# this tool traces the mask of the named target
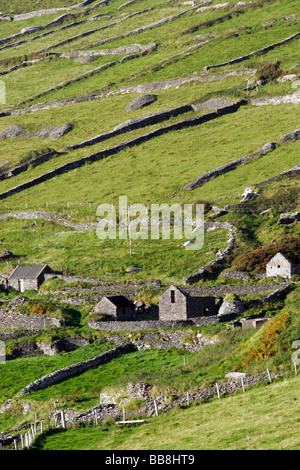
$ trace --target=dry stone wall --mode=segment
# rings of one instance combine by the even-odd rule
[[[47,173],[15,187],[5,192],[0,194],[0,201],[13,195],[40,184],[53,178],[56,176],[64,174],[72,170],[80,167],[86,164],[101,160],[107,157],[115,154],[123,150],[143,143],[169,132],[200,125],[225,115],[237,112],[239,108],[248,103],[244,99],[234,104],[211,113],[177,122],[168,126],[162,127],[134,139],[105,150],[65,164]]]
[[[109,361],[114,358],[122,354],[131,352],[135,350],[134,346],[130,343],[126,344],[117,346],[116,347],[91,359],[71,365],[46,375],[23,388],[17,397],[21,397],[34,391],[42,389],[47,387],[59,381],[67,378],[81,373],[91,368],[99,365]]]
[[[71,10],[82,8],[95,2],[95,0],[85,0],[85,1],[78,4],[73,5],[69,7],[58,8],[46,9],[20,14],[14,16],[14,21],[21,21],[34,18],[34,17],[47,15],[54,14],[67,11],[73,11]],[[97,3],[97,6],[109,4],[111,0],[104,0],[102,1]]]
[[[111,332],[124,331],[140,331],[156,329],[160,329],[179,328],[189,326],[203,326],[215,323],[221,320],[215,315],[214,316],[196,317],[189,320],[175,321],[152,320],[146,321],[89,321],[89,327],[96,330],[107,331]]]
[[[239,166],[247,163],[257,157],[265,154],[275,149],[277,144],[273,142],[270,142],[252,154],[235,160],[223,165],[216,168],[210,171],[205,173],[197,178],[192,182],[185,186],[184,189],[189,190],[195,189],[195,188],[200,186],[217,177],[226,173],[233,170]]]
[[[20,329],[38,329],[43,328],[47,326],[54,326],[60,328],[65,326],[64,320],[52,317],[48,317],[43,315],[26,315],[19,313],[11,311],[6,311],[0,308],[0,328],[5,329],[9,329],[13,328]]]
[[[214,65],[207,66],[203,67],[205,72],[213,68],[218,68],[242,62],[256,55],[259,55],[264,54],[275,48],[288,43],[299,38],[300,36],[300,32],[297,33],[284,39],[280,41],[265,47],[258,50],[256,50],[246,55],[230,60],[226,62]]]

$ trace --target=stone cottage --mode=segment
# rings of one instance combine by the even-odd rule
[[[27,290],[38,290],[40,286],[46,279],[48,277],[47,274],[53,274],[53,272],[48,265],[18,265],[8,279],[8,286],[20,292],[24,292]]]
[[[112,320],[121,321],[130,321],[135,319],[135,307],[134,303],[124,296],[120,295],[118,296],[107,296],[103,297],[99,303],[94,307],[93,312],[98,313],[102,313],[106,314],[110,316]]]
[[[299,255],[292,259],[287,259],[282,253],[278,252],[266,265],[266,277],[276,276],[280,276],[286,278],[291,278],[292,275],[296,274],[300,274],[300,257]]]
[[[159,320],[187,320],[191,318],[216,315],[220,306],[221,301],[217,301],[215,297],[211,297],[192,296],[185,290],[176,286],[172,285],[167,290],[159,299]]]

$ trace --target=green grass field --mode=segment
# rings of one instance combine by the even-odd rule
[[[62,11],[19,21],[0,21],[0,73],[31,59],[43,59],[0,76],[6,90],[6,100],[0,95],[0,133],[13,124],[33,133],[49,127],[72,123],[73,130],[57,140],[24,136],[0,141],[0,172],[9,170],[37,151],[52,147],[57,152],[52,160],[0,181],[0,194],[66,164],[113,147],[179,121],[193,118],[209,111],[192,111],[140,129],[133,130],[80,149],[69,151],[63,149],[112,130],[121,123],[187,104],[221,98],[233,101],[293,95],[297,98],[299,71],[299,38],[238,63],[203,71],[204,67],[229,61],[299,33],[296,0],[256,0],[236,7],[233,3],[218,9],[219,0],[206,4],[207,10],[197,12],[200,0],[194,5],[171,2],[139,0],[124,6],[125,0],[114,0],[105,5],[93,2],[85,8]],[[53,410],[53,399],[59,399],[63,408],[85,411],[99,403],[99,393],[126,393],[127,383],[143,381],[153,386],[153,395],[165,394],[170,397],[222,382],[229,371],[243,371],[250,375],[266,371],[285,372],[284,377],[198,406],[179,407],[147,420],[144,425],[125,428],[106,423],[48,432],[36,441],[33,449],[54,450],[256,450],[300,450],[298,411],[299,380],[291,360],[293,342],[299,340],[299,287],[296,276],[286,298],[248,310],[242,315],[271,316],[271,321],[258,330],[230,329],[230,322],[184,329],[191,342],[197,333],[220,340],[195,353],[180,348],[138,350],[22,398],[33,405],[31,412],[24,416],[15,398],[22,388],[51,371],[91,358],[113,347],[112,338],[87,326],[93,301],[77,306],[56,302],[62,308],[67,320],[67,329],[53,329],[6,342],[10,354],[18,344],[59,339],[79,335],[94,341],[87,346],[51,357],[44,355],[19,357],[0,365],[0,406],[13,397],[13,409],[0,415],[0,430],[9,432],[33,421],[35,412],[43,419]],[[106,202],[118,206],[120,196],[126,196],[129,204],[205,204],[205,221],[231,222],[237,234],[233,249],[220,269],[199,282],[198,286],[242,284],[240,280],[219,277],[221,269],[231,269],[236,258],[257,248],[299,233],[299,224],[281,225],[277,223],[281,213],[300,211],[298,172],[262,185],[258,184],[299,164],[299,139],[286,143],[279,138],[299,127],[299,105],[295,99],[293,103],[255,106],[249,102],[235,112],[199,125],[169,132],[95,162],[70,171],[0,201],[0,214],[18,211],[59,211],[72,222],[97,222],[97,206]],[[77,231],[48,221],[10,218],[1,220],[0,248],[13,252],[13,258],[0,262],[0,274],[8,276],[18,264],[48,264],[51,268],[76,276],[95,278],[126,285],[126,281],[161,280],[161,289],[141,288],[134,300],[157,305],[159,296],[171,283],[182,285],[185,278],[216,258],[216,253],[227,248],[229,232],[223,228],[205,232],[204,245],[200,250],[187,250],[182,246],[186,238],[134,240],[131,255],[129,239],[98,239],[95,229]],[[102,55],[90,63],[81,64],[61,57],[62,53],[116,48],[120,46],[156,43],[156,49],[145,55]],[[251,154],[269,142],[276,142],[276,149],[189,191],[183,188],[202,174],[237,159]],[[2,13],[18,14],[38,10],[73,6],[77,0],[3,1],[0,6]],[[39,293],[28,291],[25,296],[53,302],[51,289],[88,287],[83,283],[67,283],[54,279],[46,283]],[[1,43],[6,38],[29,26],[45,26],[65,13],[70,13],[62,23]],[[153,104],[131,112],[125,110],[126,106],[142,94],[154,94],[156,99]],[[240,203],[244,189],[250,185],[259,191],[257,198],[245,204]],[[0,301],[12,300],[16,292],[1,290]],[[215,206],[228,209],[220,218],[211,218]],[[243,302],[264,297],[260,293],[241,297]],[[127,274],[126,267],[141,266],[140,273]],[[93,69],[112,62],[109,68],[89,74]],[[293,75],[288,81],[279,82],[276,75]],[[76,98],[89,98],[85,101],[71,104],[64,101]],[[139,29],[173,15],[170,21]],[[255,86],[267,68],[266,83]],[[81,298],[86,291],[61,295]],[[180,78],[188,79],[189,83],[168,82]],[[253,278],[248,284],[267,283]],[[121,338],[128,340],[130,332],[122,332]],[[46,32],[52,33],[37,39],[33,37]],[[153,91],[151,84],[158,82],[159,86]],[[58,86],[70,79],[70,85]],[[150,84],[144,90],[137,86]],[[29,108],[38,105],[48,109]],[[1,114],[4,109],[13,115]]]
[[[104,426],[54,431],[37,439],[34,448],[40,450],[69,450],[75,447],[79,450],[112,450],[116,451],[131,450],[166,450],[175,451],[190,450],[299,450],[300,446],[298,429],[299,421],[297,417],[299,377],[286,380],[282,380],[268,385],[263,385],[247,390],[245,394],[241,392],[224,398],[220,401],[216,398],[212,402],[186,409],[176,409],[153,418],[147,419],[145,424],[120,428],[115,425],[108,426],[108,432],[101,432]]]

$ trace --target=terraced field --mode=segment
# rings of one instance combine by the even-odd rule
[[[246,186],[256,184],[292,168],[298,163],[298,142],[282,144],[281,137],[297,128],[299,96],[297,92],[297,59],[299,23],[296,1],[268,0],[222,4],[215,1],[183,3],[140,0],[125,3],[121,1],[87,2],[73,6],[71,2],[39,2],[39,11],[24,2],[23,6],[2,2],[2,14],[11,14],[14,21],[1,21],[0,56],[0,75],[5,86],[6,100],[1,104],[0,131],[7,138],[1,139],[2,180],[0,184],[0,207],[2,212],[21,210],[40,210],[59,211],[77,217],[91,217],[95,220],[97,205],[104,203],[116,203],[120,195],[127,195],[129,203],[178,203],[202,201],[223,206],[239,202]],[[191,190],[184,189],[198,177],[230,162],[252,154],[268,142],[277,142],[276,150],[254,159]],[[176,267],[183,249],[175,246],[172,262],[179,277],[187,275],[198,266],[205,264],[205,253],[185,253],[183,265]],[[155,94],[155,103],[133,111],[126,111],[126,106],[136,98],[145,94]],[[143,242],[143,258],[148,268],[140,276],[151,277],[159,273],[151,268],[152,245],[149,240]],[[58,138],[38,137],[38,131],[70,124],[71,130]],[[262,67],[276,61],[279,79],[267,79],[257,86]],[[119,263],[121,247],[106,247],[105,251],[119,273],[125,267]],[[86,263],[82,263],[73,251],[72,274],[86,274]],[[39,164],[31,163],[33,156],[46,154],[49,147],[56,151],[51,158]],[[264,99],[281,96],[282,104],[257,106],[257,98]],[[8,126],[19,126],[25,130],[17,137],[7,137]],[[218,249],[226,246],[226,237],[220,232]],[[21,164],[25,167],[10,178],[10,170]],[[8,234],[6,248],[15,251],[12,240]],[[101,262],[94,275],[105,276]],[[42,250],[39,254],[41,263],[50,259]],[[162,252],[170,253],[166,242],[161,240]],[[140,263],[140,250],[137,246],[135,263]],[[37,258],[26,255],[26,261],[37,262]],[[233,102],[242,102],[238,108],[230,107]],[[95,248],[100,244],[91,234]],[[222,113],[214,111],[223,104]],[[207,234],[208,246],[212,236]],[[165,269],[162,278],[169,275]]]
[[[297,275],[283,295],[272,303],[264,302],[271,281],[278,288],[279,279],[258,279],[266,268],[260,253],[280,244],[287,249],[297,245],[300,223],[277,224],[281,214],[299,212],[299,136],[300,70],[299,55],[300,23],[298,0],[246,0],[241,2],[158,0],[85,0],[76,4],[74,0],[0,1],[0,284],[18,264],[47,264],[57,272],[71,276],[68,281],[56,278],[47,281],[39,293],[26,291],[34,308],[58,309],[67,327],[31,332],[1,330],[10,357],[6,364],[0,364],[0,440],[10,432],[20,440],[37,413],[41,417],[55,416],[54,398],[61,401],[62,409],[75,413],[70,419],[73,428],[51,430],[36,441],[35,449],[130,449],[267,448],[299,449],[296,412],[298,383],[291,360],[293,342],[299,340],[299,288]],[[145,347],[144,331],[109,333],[91,328],[90,313],[102,294],[118,290],[148,308],[142,315],[155,314],[159,296],[170,284],[195,284],[196,289],[224,288],[227,294],[234,287],[258,288],[255,294],[241,294],[250,313],[273,318],[260,330],[232,328],[229,322],[150,332]],[[171,237],[162,237],[167,218],[158,217],[162,229],[157,239],[98,238],[99,204],[113,204],[120,223],[119,196],[127,196],[127,206],[141,203],[149,209],[154,204],[173,206],[183,212],[186,204],[204,205],[204,245],[195,251],[187,235],[175,237],[176,214],[170,213]],[[102,364],[35,390],[19,402],[20,391],[47,374],[94,358],[129,340],[145,350],[128,350]],[[265,382],[245,394],[226,398],[223,409],[218,400],[203,403],[214,396],[217,381],[223,385],[227,372],[244,371],[251,386],[268,367],[277,376],[269,389]],[[144,409],[154,416],[153,396],[165,412],[141,428],[118,429],[112,422],[121,412],[118,406],[124,398],[126,411],[135,415]],[[103,406],[107,420],[100,428],[91,429],[91,414],[101,410],[99,392],[116,397],[115,416]],[[257,262],[246,280],[222,277],[221,271],[243,269],[251,255]],[[128,403],[128,384],[148,383],[152,393]],[[65,341],[81,341],[77,350],[65,350],[51,358],[41,351]],[[0,296],[1,310],[17,293],[2,288]],[[242,406],[249,410],[247,427],[239,429]],[[188,391],[194,404],[204,405],[185,411]],[[215,431],[215,415],[226,432]],[[172,437],[157,444],[155,435]],[[203,444],[190,434],[205,436]],[[178,440],[173,439],[172,429],[178,431]],[[183,341],[169,340],[173,333]],[[179,424],[188,416],[189,426]],[[195,350],[203,339],[205,346]],[[130,273],[130,266],[141,269]]]

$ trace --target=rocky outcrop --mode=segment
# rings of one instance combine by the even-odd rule
[[[11,138],[15,138],[21,136],[32,137],[47,138],[56,139],[62,137],[73,129],[73,124],[66,124],[61,126],[55,126],[38,131],[34,133],[29,133],[23,128],[19,126],[15,125],[10,126],[0,133],[0,140]]]
[[[280,139],[281,140],[286,143],[286,142],[290,142],[295,140],[299,140],[300,138],[300,128],[293,131],[282,136]]]
[[[15,125],[10,125],[4,130],[0,133],[0,140],[6,139],[9,138],[15,138],[21,136],[28,135],[27,131],[23,128],[19,126]]]
[[[300,221],[300,212],[296,212],[292,213],[284,213],[280,214],[280,217],[277,223],[280,225],[289,225],[294,224]]]
[[[218,317],[222,317],[222,319],[230,319],[241,314],[245,312],[245,308],[242,302],[238,300],[224,300],[220,308],[218,313]]]
[[[48,128],[42,130],[31,134],[32,138],[33,137],[56,139],[60,138],[71,131],[73,129],[73,125],[71,124],[64,124],[66,125],[59,126],[55,126]]]

